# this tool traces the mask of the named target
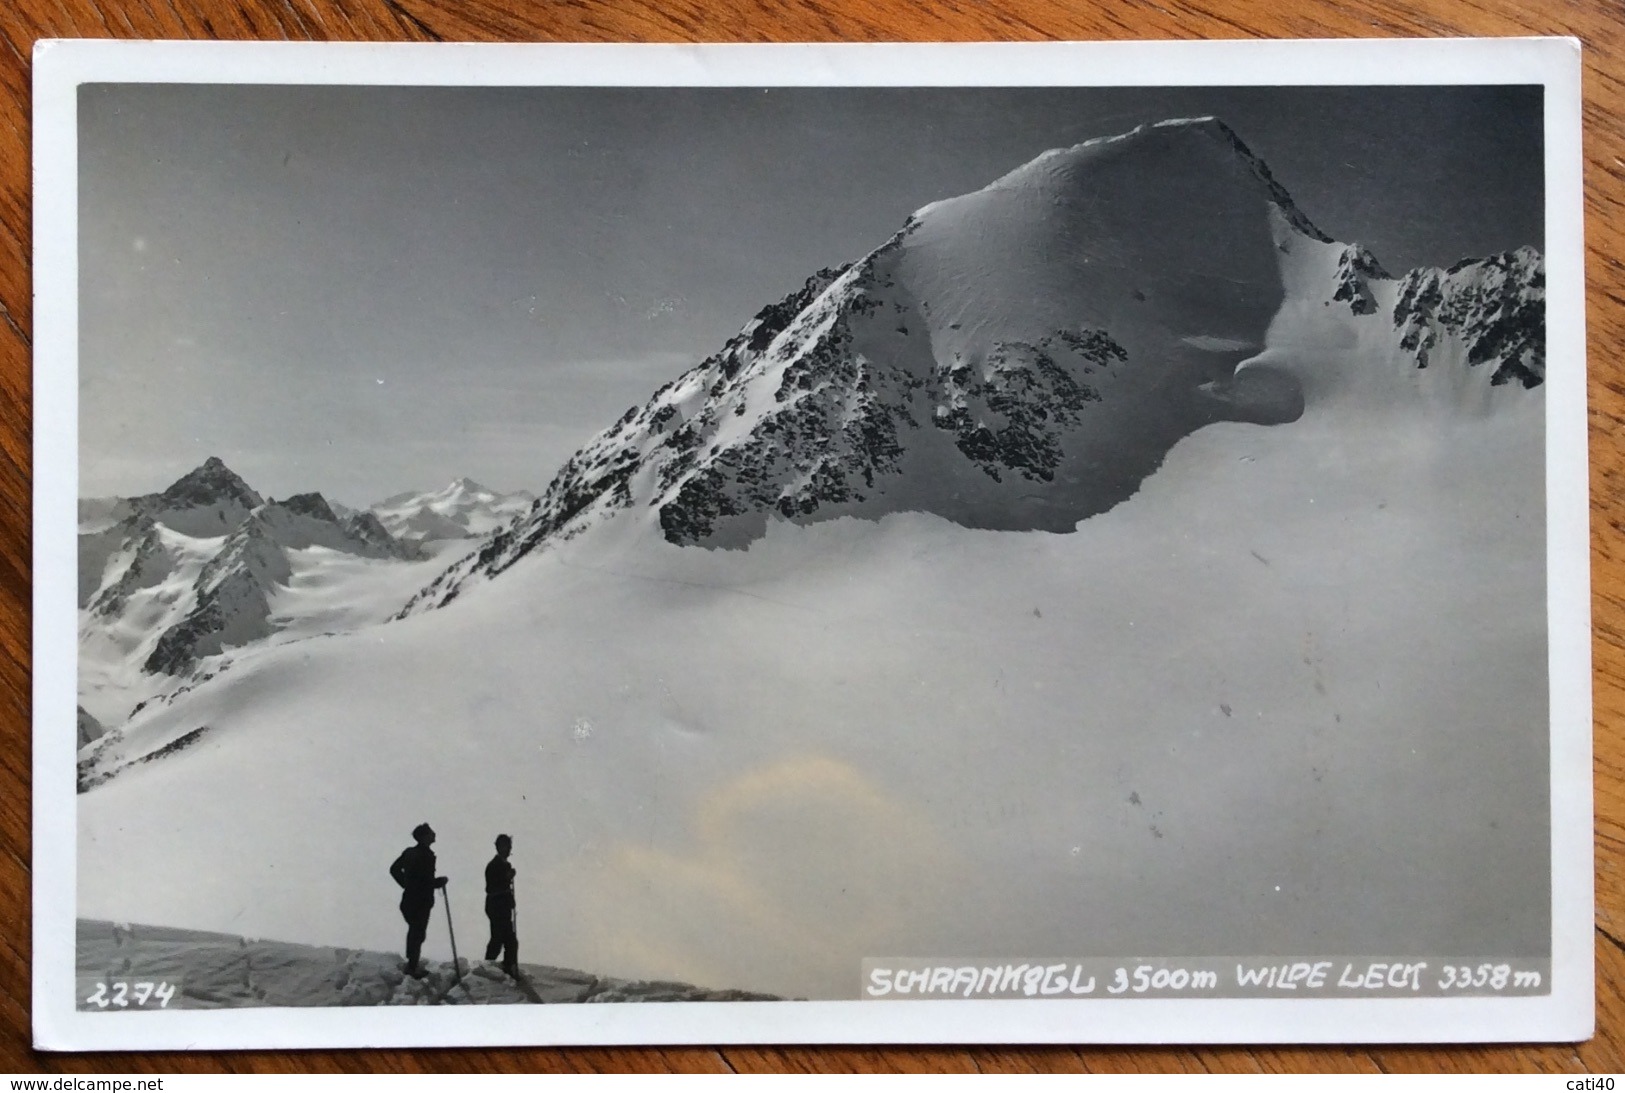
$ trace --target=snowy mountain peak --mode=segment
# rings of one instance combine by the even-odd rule
[[[340,520],[340,526],[347,536],[375,552],[401,557],[409,557],[416,554],[410,544],[395,539],[371,511],[350,513]]]
[[[1216,420],[1274,424],[1297,419],[1314,384],[1301,349],[1266,349],[1272,336],[1326,345],[1358,336],[1338,324],[1375,322],[1394,285],[1365,247],[1331,242],[1301,213],[1261,160],[1222,121],[1179,119],[1045,153],[980,190],[925,206],[880,247],[850,266],[821,270],[776,303],[767,305],[714,355],[666,385],[570,458],[532,510],[422,590],[405,611],[452,600],[468,582],[494,576],[546,541],[569,538],[610,517],[642,521],[673,545],[743,548],[762,535],[769,520],[798,522],[925,511],[972,528],[1065,532],[1132,495],[1178,440]],[[1540,324],[1526,261],[1490,259],[1416,283],[1425,323],[1436,296],[1442,328],[1494,355],[1512,351],[1518,376],[1535,369],[1510,343]],[[1283,327],[1283,314],[1303,314],[1308,321]],[[1378,351],[1395,352],[1385,326]],[[1509,300],[1528,287],[1525,310]]]
[[[291,513],[330,523],[337,523],[338,517],[325,498],[319,492],[308,492],[289,497],[278,503],[282,508]]]
[[[263,503],[263,499],[239,476],[217,457],[211,456],[202,464],[179,479],[156,497],[166,508],[195,507],[233,501],[251,508]]]
[[[1125,133],[1094,138],[1068,148],[1051,150],[993,182],[988,189],[1032,184],[1043,176],[1065,177],[1074,169],[1088,169],[1100,159],[1168,154],[1184,157],[1190,165],[1221,164],[1225,161],[1252,176],[1267,199],[1295,231],[1321,243],[1333,242],[1298,208],[1288,191],[1277,181],[1267,165],[1229,125],[1213,115],[1187,118],[1177,118],[1141,125]]]
[[[287,582],[291,574],[289,562],[273,526],[273,520],[267,520],[268,511],[262,509],[248,519],[228,537],[221,549],[203,568],[196,583],[197,590],[204,593],[214,592],[235,573],[241,571],[250,575],[254,583],[263,587]]]
[[[447,492],[468,495],[482,495],[495,496],[494,492],[472,479],[465,476],[455,480],[447,487]]]
[[[475,537],[486,534],[528,511],[535,499],[526,491],[503,494],[467,477],[460,477],[441,489],[419,493],[407,492],[394,495],[372,506],[370,511],[388,533],[400,540],[422,543],[432,541]]]
[[[263,503],[263,498],[221,460],[211,456],[203,464],[184,475],[160,493],[133,498],[128,502],[131,508],[149,515],[158,522],[176,531],[195,537],[211,537],[227,534],[251,511]]]
[[[1262,341],[1284,295],[1279,253],[1296,239],[1313,248],[1325,239],[1228,125],[1213,119],[1182,119],[1045,153],[980,190],[923,207],[889,240],[850,266],[824,269],[754,317],[714,355],[654,394],[570,459],[530,514],[459,565],[468,573],[496,574],[550,536],[567,536],[617,510],[641,513],[672,544],[743,547],[762,534],[769,519],[807,522],[849,515],[875,519],[891,511],[926,511],[973,528],[1063,531],[1129,497],[1177,439],[1216,419],[1259,420],[1259,410],[1211,393]],[[454,571],[418,601],[438,602],[464,578]]]

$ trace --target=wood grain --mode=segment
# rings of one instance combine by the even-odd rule
[[[0,13],[0,654],[0,979],[0,1072],[89,1072],[788,1071],[1057,1071],[1288,1072],[1525,1071],[1563,1073],[1625,1072],[1625,881],[1620,864],[1625,838],[1625,450],[1617,439],[1625,419],[1625,205],[1625,7],[1617,0],[1551,0],[1537,7],[1520,0],[1166,0],[1151,2],[1050,0],[573,0],[534,4],[521,0],[9,0]],[[30,1049],[29,627],[30,623],[30,50],[43,37],[509,41],[813,41],[1442,36],[1570,34],[1585,42],[1586,189],[1596,738],[1598,1035],[1584,1045],[1438,1048],[1219,1049],[959,1048],[726,1048],[186,1053],[130,1055],[40,1055]]]

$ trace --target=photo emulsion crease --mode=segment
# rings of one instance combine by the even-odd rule
[[[76,86],[78,508],[73,1011],[111,1021],[132,1010],[643,1003],[651,1014],[722,1004],[852,1003],[854,1022],[929,998],[933,1008],[1162,999],[1540,999],[1553,992],[1553,771],[1548,583],[1547,95],[1541,83],[1414,86],[385,86],[108,80]]]

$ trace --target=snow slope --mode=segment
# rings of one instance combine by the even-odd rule
[[[79,701],[108,727],[120,727],[137,706],[189,688],[188,680],[230,667],[236,647],[261,641],[286,642],[375,625],[387,619],[412,592],[457,555],[441,548],[410,564],[364,557],[319,546],[273,553],[259,562],[277,567],[271,572],[246,565],[226,572],[216,566],[214,575],[236,574],[212,600],[224,607],[207,625],[192,631],[194,665],[174,673],[151,670],[168,636],[184,632],[199,621],[199,581],[209,562],[220,555],[224,540],[194,541],[170,533],[169,543],[186,558],[162,581],[131,595],[122,610],[109,617],[80,612]],[[256,571],[265,583],[253,583]]]
[[[802,526],[777,524],[746,554],[696,551],[600,529],[515,569],[445,610],[341,637],[264,650],[127,730],[147,748],[207,725],[210,734],[185,752],[132,770],[80,798],[80,913],[386,949],[399,928],[386,867],[418,821],[433,821],[461,920],[480,921],[478,872],[495,832],[513,833],[526,946],[546,960],[618,975],[669,977],[792,994],[850,996],[862,956],[902,953],[1531,952],[1545,940],[1545,792],[1545,691],[1539,476],[1505,474],[1486,487],[1483,467],[1540,466],[1540,447],[1507,419],[1439,429],[1376,419],[1361,428],[1216,426],[1192,436],[1139,496],[1068,535],[977,532],[923,514]]]
[[[1006,187],[1060,185],[1069,170],[1135,176],[1125,140],[1044,157],[983,192],[1027,211],[1002,217],[943,202],[881,251],[925,285],[946,337],[922,357],[817,351],[883,287],[874,260],[823,275],[576,457],[525,522],[488,540],[398,623],[238,654],[231,670],[135,717],[103,756],[124,770],[79,798],[79,914],[389,950],[401,929],[386,868],[420,820],[433,822],[458,921],[480,921],[479,873],[497,831],[513,834],[523,944],[555,964],[812,997],[853,997],[863,957],[1213,954],[1542,955],[1548,942],[1542,358],[1536,341],[1512,337],[1539,290],[1533,252],[1415,276],[1439,292],[1417,320],[1400,305],[1408,287],[1315,231],[1241,151],[1176,175],[1182,208],[1202,208],[1203,178],[1258,214],[1218,228],[1216,254],[1246,276],[1206,278],[1188,242],[1135,240],[1155,206],[1081,204],[1076,214]],[[1014,446],[973,455],[951,438],[1012,419],[974,411],[964,432],[918,420],[894,465],[834,427],[770,449],[759,444],[766,421],[856,422],[928,370],[948,393],[956,356],[977,353],[987,394],[1042,407],[1054,396],[1017,379],[1046,373],[1034,355],[1013,369],[990,364],[996,347],[1074,308],[1126,350],[1112,399],[1149,409],[1159,393],[1211,422],[1137,449],[1148,414],[1101,405],[1052,433],[1064,455],[1047,483]],[[1054,295],[1099,288],[1107,303],[1069,297],[981,315],[954,251],[1027,231],[1021,255],[1043,240],[1035,220],[1072,239],[1048,260],[1118,263],[1113,277],[1069,269],[1029,282]],[[1064,481],[1073,439],[1126,446],[1136,488],[1067,524],[1042,503],[1085,484]],[[662,506],[729,450],[753,453],[722,484],[740,512]],[[1151,132],[1146,164],[1179,168],[1164,139],[1228,142],[1227,130],[1189,122]],[[1142,321],[1113,320],[1139,293],[1175,301]],[[831,475],[855,491],[865,468],[891,486],[832,502]],[[912,478],[930,470],[987,492],[957,495]],[[775,484],[769,504],[749,491],[748,471]],[[701,444],[664,442],[693,421]],[[1091,210],[1119,227],[1091,237]],[[1039,525],[1016,534],[993,511]],[[1125,268],[1169,275],[1121,284]],[[1081,384],[1086,353],[1060,370]]]

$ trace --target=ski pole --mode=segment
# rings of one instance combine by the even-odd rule
[[[453,959],[454,971],[454,984],[460,981],[461,975],[460,962],[458,958],[455,943],[455,936],[451,912],[448,885],[445,889],[445,907]]]

